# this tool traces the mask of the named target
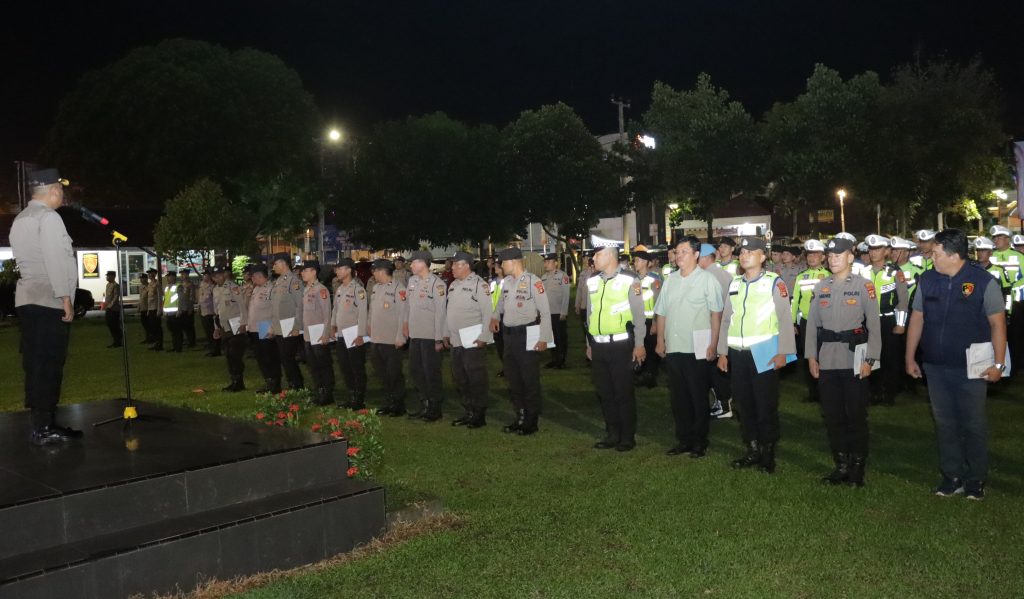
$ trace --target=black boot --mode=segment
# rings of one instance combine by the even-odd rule
[[[764,443],[761,448],[761,457],[759,467],[760,471],[770,474],[774,473],[776,467],[775,456],[775,443]]]
[[[534,414],[524,412],[523,424],[521,426],[515,433],[521,436],[526,436],[534,434],[539,431],[538,420],[539,422],[539,415],[534,413]]]
[[[245,390],[244,382],[242,377],[232,377],[231,384],[224,388],[223,391],[230,392],[239,392]]]
[[[734,468],[747,468],[752,467],[760,463],[761,453],[760,448],[757,441],[750,441],[747,445],[747,451],[745,455],[732,461],[730,465]]]
[[[365,409],[365,393],[356,392],[352,394],[352,398],[351,402],[350,409],[355,410]]]
[[[420,404],[417,410],[408,413],[408,418],[413,419],[417,419],[422,417],[427,413],[429,404],[427,400],[421,399]]]
[[[837,485],[848,481],[849,475],[849,455],[843,452],[834,452],[833,456],[835,468],[829,475],[822,477],[822,482],[834,485]]]
[[[515,433],[519,431],[522,427],[524,423],[525,414],[524,410],[518,410],[517,420],[503,427],[503,432],[508,433]]]
[[[397,397],[392,400],[389,416],[396,417],[404,415],[407,413],[404,400],[404,397],[399,398]]]
[[[849,476],[847,482],[849,485],[857,487],[863,487],[865,483],[864,481],[866,457],[864,455],[856,454],[851,454],[850,459]]]
[[[472,422],[475,415],[472,409],[467,409],[465,413],[451,422],[451,426],[463,426],[467,425]]]
[[[264,386],[260,388],[255,391],[256,394],[273,393],[279,393],[280,390],[274,391],[273,379],[267,378],[264,382]]]
[[[485,413],[486,411],[484,408],[479,410],[474,410],[472,420],[466,424],[466,428],[470,429],[474,429],[482,427],[486,425]]]
[[[426,422],[435,422],[441,419],[443,416],[442,410],[440,402],[429,402],[424,412],[420,417],[420,419]]]

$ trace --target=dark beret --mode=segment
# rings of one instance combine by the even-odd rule
[[[420,260],[424,262],[429,265],[433,259],[433,255],[429,252],[423,250],[413,251],[410,257],[410,261]]]
[[[543,260],[547,261],[548,260],[558,260],[559,257],[557,252],[548,252],[550,253],[546,253],[542,254],[542,256]]]
[[[466,252],[460,251],[456,251],[452,257],[452,261],[463,261],[468,264],[472,265],[475,259],[473,255]]]
[[[264,264],[260,263],[261,264],[256,264],[252,265],[251,269],[251,273],[254,274],[258,273],[264,276],[269,276],[269,271],[268,267]]]
[[[319,272],[320,268],[320,264],[318,260],[305,260],[301,266],[302,270],[308,269],[312,269]]]
[[[211,272],[213,274],[222,274],[228,272],[229,270],[226,266],[222,265],[216,265],[218,266],[214,266]]]
[[[393,270],[395,265],[389,260],[385,259],[378,259],[373,261],[372,266],[371,265],[372,270],[384,269]]]
[[[520,248],[511,247],[503,249],[498,252],[498,259],[502,261],[511,260],[518,260],[523,258],[523,254]]]
[[[350,258],[341,258],[338,263],[334,265],[334,268],[342,267],[346,266],[350,268],[354,268],[355,262]]]
[[[106,272],[106,276],[110,276],[112,275],[116,276],[116,271],[111,270]]]
[[[289,254],[284,252],[281,252],[273,254],[272,261],[278,261],[278,260],[286,262],[290,265],[291,261],[291,258]]]

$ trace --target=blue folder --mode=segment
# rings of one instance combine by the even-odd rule
[[[258,339],[266,339],[267,335],[271,328],[271,321],[259,321],[257,327],[258,325]]]
[[[779,341],[778,334],[764,341],[751,346],[750,350],[757,369],[758,373],[763,373],[773,369],[772,360],[779,352],[778,347]],[[796,353],[786,355],[786,364],[793,362],[797,359]]]

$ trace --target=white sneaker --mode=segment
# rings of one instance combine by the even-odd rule
[[[723,408],[721,402],[718,400],[716,400],[711,409],[709,415],[710,417],[715,418],[719,417],[723,412]]]
[[[727,407],[724,411],[719,414],[714,416],[718,419],[728,419],[733,417],[733,412],[731,408],[731,398],[727,402]]]

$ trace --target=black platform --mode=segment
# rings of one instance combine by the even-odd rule
[[[85,430],[85,439],[55,447],[37,448],[27,443],[28,414],[0,414],[0,598],[61,597],[105,598],[191,589],[207,578],[226,578],[314,562],[347,551],[383,532],[385,524],[384,491],[378,485],[346,479],[346,443],[299,430],[254,425],[209,414],[140,402],[139,412],[168,419],[138,423],[126,431],[119,423],[93,429],[91,423],[121,414],[122,402],[105,401],[61,407],[58,417],[61,423]]]

